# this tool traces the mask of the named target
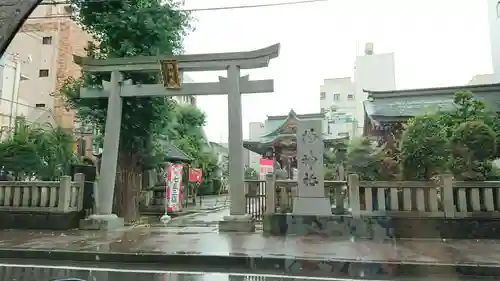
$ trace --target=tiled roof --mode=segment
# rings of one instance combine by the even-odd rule
[[[194,160],[183,151],[168,141],[162,141],[162,144],[164,148],[167,152],[166,158],[169,160],[174,160],[186,162],[188,162]]]
[[[499,111],[500,107],[500,84],[487,84],[485,85],[469,85],[463,86],[417,89],[390,91],[371,91],[365,90],[368,94],[368,100],[364,102],[365,112],[371,118],[381,120],[385,118],[410,117],[418,115],[429,111],[440,110],[450,110],[454,108],[453,99],[455,93],[461,91],[469,91],[473,92],[476,99],[482,100],[493,110]]]

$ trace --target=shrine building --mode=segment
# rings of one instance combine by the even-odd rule
[[[288,115],[274,116],[268,116],[264,124],[263,133],[258,141],[248,140],[244,141],[243,146],[247,149],[260,155],[264,158],[276,160],[287,173],[290,180],[294,177],[293,172],[297,166],[296,155],[297,148],[296,135],[298,121],[305,120],[322,120],[324,129],[329,125],[323,113],[307,114],[298,114],[292,109]],[[333,147],[338,143],[348,140],[348,137],[341,137],[335,138],[329,137],[325,133],[324,142],[326,148]]]
[[[469,91],[473,93],[475,98],[484,101],[486,105],[496,112],[500,112],[500,83],[494,84],[487,84],[429,88],[414,89],[402,90],[380,91],[363,90],[368,94],[368,98],[364,103],[365,118],[364,123],[364,135],[370,137],[378,138],[391,133],[395,136],[398,137],[408,119],[423,113],[435,110],[450,110],[454,107],[453,100],[456,92]]]

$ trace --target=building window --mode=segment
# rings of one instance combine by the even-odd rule
[[[43,37],[42,40],[43,45],[51,45],[52,43],[52,36],[46,36],[48,37]]]
[[[323,100],[326,98],[326,92],[321,92],[320,95],[320,99]]]
[[[354,100],[354,95],[352,94],[348,94],[347,98],[350,100]]]
[[[500,17],[500,1],[498,1],[496,5],[496,11],[497,19],[499,19]]]
[[[45,108],[46,105],[43,103],[38,103],[34,105],[36,106],[34,107],[39,108]]]
[[[340,99],[340,94],[334,94],[333,97],[334,101],[339,101]]]
[[[324,114],[325,112],[325,108],[321,108],[320,111],[321,114]]]
[[[47,69],[40,69],[39,72],[39,77],[48,77],[49,75],[49,70]]]

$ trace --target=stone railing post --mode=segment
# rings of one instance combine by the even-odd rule
[[[441,199],[445,216],[446,217],[455,217],[455,204],[454,200],[453,183],[453,176],[450,174],[443,174],[440,178],[440,183],[442,191]]]
[[[272,214],[276,212],[276,194],[275,177],[274,173],[267,173],[265,179],[265,194],[266,198],[265,207],[265,214]]]
[[[60,184],[58,192],[58,209],[59,211],[64,213],[69,212],[70,207],[71,193],[71,184],[72,184],[70,176],[61,176],[60,179]]]
[[[77,211],[81,211],[83,208],[84,195],[85,183],[85,175],[82,173],[76,173],[74,176],[75,185],[77,188],[76,193],[77,191],[76,202],[77,206]]]
[[[351,213],[353,217],[360,217],[360,204],[359,183],[359,176],[356,174],[350,174],[348,177],[349,202],[349,206],[351,210]]]

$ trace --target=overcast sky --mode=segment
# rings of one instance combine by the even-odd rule
[[[466,84],[475,74],[492,73],[486,0],[376,0],[329,0],[328,2],[276,7],[233,10],[196,12],[196,30],[185,41],[187,53],[199,53],[253,50],[281,42],[280,57],[272,61],[269,68],[250,71],[252,79],[275,78],[275,93],[244,95],[243,100],[243,137],[248,138],[248,123],[254,121],[264,121],[267,115],[287,114],[292,107],[297,113],[310,113],[319,112],[319,87],[325,78],[352,76],[355,56],[361,52],[366,41],[374,42],[376,53],[394,52],[396,57],[396,80],[398,89],[456,85]],[[198,97],[199,107],[208,114],[207,136],[213,141],[226,141],[228,136],[227,123],[227,97],[223,96]],[[186,8],[199,8],[284,2],[288,0],[186,0]],[[189,74],[197,81],[216,81],[219,72]]]

